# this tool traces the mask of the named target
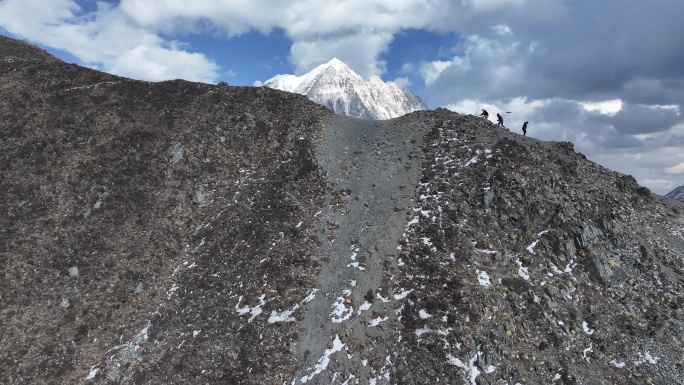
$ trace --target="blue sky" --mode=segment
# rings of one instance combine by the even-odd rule
[[[176,78],[213,83],[223,80],[232,85],[253,85],[279,74],[302,74],[336,56],[365,78],[373,75],[404,85],[422,97],[431,108],[446,107],[460,113],[478,114],[481,108],[487,108],[491,116],[500,111],[513,111],[506,118],[507,126],[518,132],[523,121],[529,121],[528,134],[541,140],[572,141],[576,149],[603,166],[634,176],[640,184],[662,194],[684,183],[684,119],[681,113],[684,91],[684,2],[677,0],[613,0],[591,1],[547,0],[343,0],[328,3],[315,0],[255,0],[240,2],[233,0],[132,0],[110,1],[76,0],[0,0],[0,33],[39,45],[65,61],[140,80],[157,81]]]
[[[205,54],[209,60],[219,63],[221,68],[218,72],[217,80],[227,82],[232,85],[251,86],[258,80],[265,80],[279,73],[293,73],[293,67],[288,62],[289,49],[291,42],[280,29],[276,29],[266,34],[254,31],[228,39],[212,34],[191,34],[182,40],[188,44],[188,48]]]

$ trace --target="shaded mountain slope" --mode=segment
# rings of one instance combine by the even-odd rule
[[[684,201],[684,186],[679,186],[663,196],[675,200]]]
[[[316,246],[314,214],[323,204],[325,184],[313,157],[311,142],[320,129],[319,116],[330,113],[302,96],[264,88],[231,88],[179,81],[149,83],[129,80],[62,63],[6,61],[0,56],[1,173],[0,206],[0,250],[2,254],[1,343],[0,366],[1,383],[80,383],[91,373],[97,381],[123,383],[190,381],[205,371],[204,379],[234,383],[277,383],[295,362],[284,354],[259,364],[262,356],[287,349],[296,330],[289,324],[260,326],[236,310],[259,303],[260,296],[268,292],[265,314],[276,308],[272,298],[278,297],[283,310],[305,297],[315,282],[313,252]],[[4,38],[1,50],[18,44]]]
[[[148,83],[121,78],[63,63],[24,43],[0,37],[0,347],[0,383],[151,384],[304,384],[432,384],[436,383],[495,384],[682,384],[684,296],[682,204],[653,195],[628,176],[602,168],[574,151],[570,143],[543,142],[511,133],[477,117],[460,115],[444,110],[422,111],[381,122],[337,116],[299,95],[263,88],[217,86],[179,81]]]

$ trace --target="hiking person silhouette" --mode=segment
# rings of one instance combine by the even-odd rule
[[[502,127],[505,128],[507,128],[504,125],[502,116],[498,113],[497,114],[497,124]]]
[[[482,109],[482,113],[478,116],[483,117],[486,119],[488,118],[488,112],[484,109]]]
[[[526,136],[528,121],[525,121],[523,124],[522,128],[523,134],[523,136]]]

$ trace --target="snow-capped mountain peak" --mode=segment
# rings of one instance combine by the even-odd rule
[[[347,70],[351,71],[347,65],[336,57],[334,57],[328,63],[321,65],[323,66],[327,66],[342,70]]]
[[[278,75],[266,81],[264,85],[273,88],[305,95],[315,102],[327,106],[338,114],[349,115],[369,119],[388,119],[400,116],[413,111],[429,109],[422,99],[408,90],[401,88],[394,82],[384,82],[379,76],[372,76],[366,81],[339,59],[333,58],[328,62],[320,65],[302,76],[288,75]]]

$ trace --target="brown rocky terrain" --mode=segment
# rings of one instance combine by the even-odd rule
[[[383,122],[338,116],[298,95],[269,89],[173,81],[153,83],[125,79],[63,62],[26,43],[0,36],[0,383],[21,384],[679,384],[684,383],[684,205],[649,193],[631,177],[607,170],[574,151],[571,143],[544,142],[512,133],[480,118],[442,110],[418,112]]]

